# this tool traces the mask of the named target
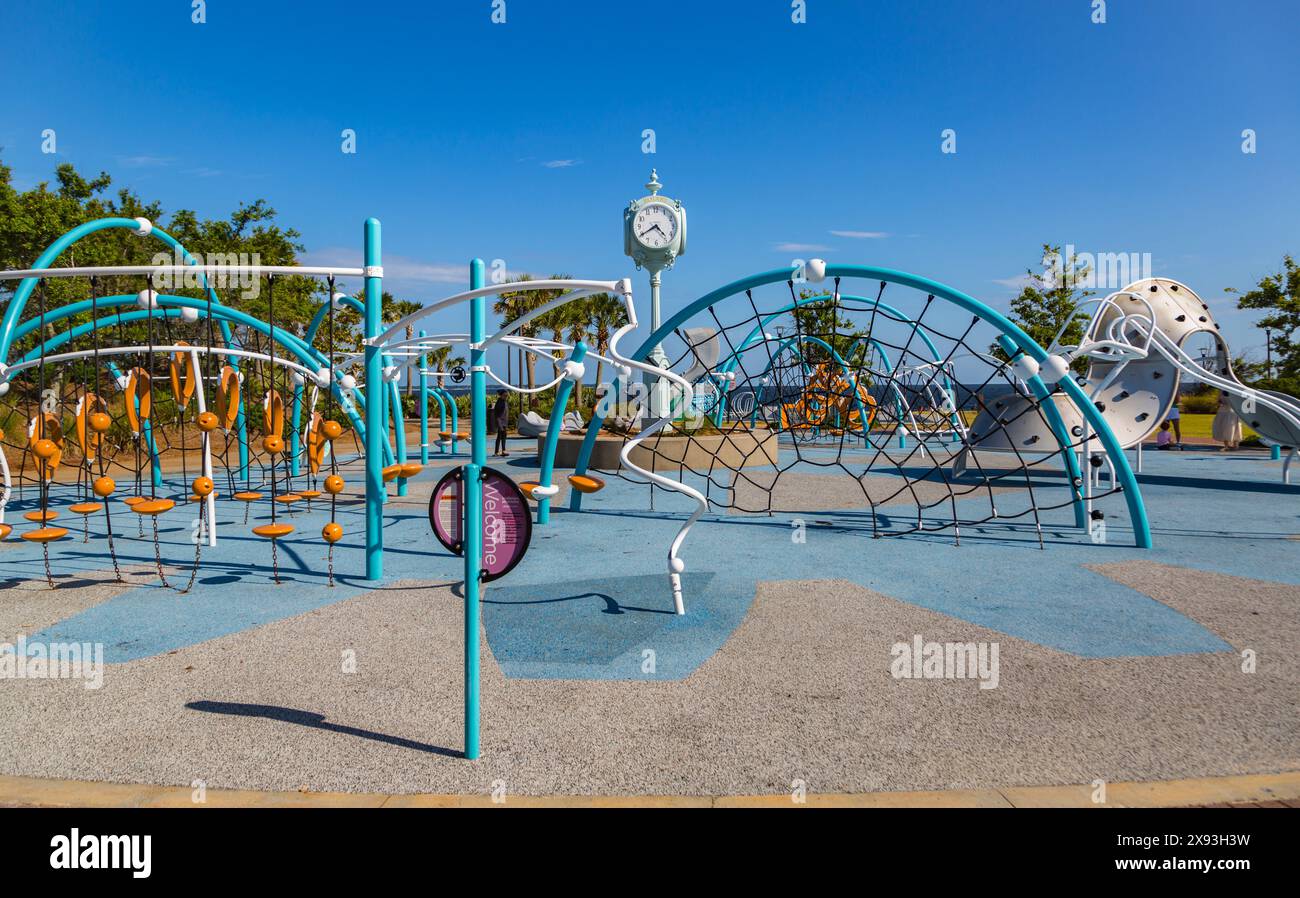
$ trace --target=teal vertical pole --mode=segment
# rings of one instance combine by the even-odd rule
[[[364,227],[365,300],[363,330],[366,341],[364,357],[365,395],[370,399],[365,405],[365,438],[366,448],[365,471],[366,501],[366,580],[379,580],[383,572],[383,507],[386,490],[382,478],[383,446],[387,439],[384,423],[384,387],[380,347],[371,343],[381,333],[382,307],[381,227],[378,219],[368,218]]]
[[[294,380],[291,421],[290,448],[290,476],[297,476],[300,472],[300,431],[303,402],[304,387],[300,375],[294,374]]]
[[[566,378],[557,386],[555,401],[551,413],[540,464],[539,483],[542,488],[549,488],[552,483],[554,460],[568,398],[573,387],[573,382]],[[536,519],[539,526],[549,522],[550,496],[539,496]],[[570,357],[571,361],[581,363],[588,350],[584,342],[580,341],[575,345]]]
[[[1270,459],[1276,461],[1281,459],[1281,444],[1273,444],[1270,448]]]
[[[485,336],[486,300],[481,297],[471,300],[470,352],[471,374],[471,461],[465,468],[464,498],[465,588],[464,673],[465,757],[472,760],[479,756],[479,722],[480,650],[479,646],[481,569],[483,544],[482,497],[481,471],[486,461],[486,404],[485,353],[481,346]],[[484,262],[476,258],[470,265],[470,289],[475,290],[484,286]]]
[[[420,414],[420,443],[421,464],[428,465],[428,388],[426,371],[427,367],[427,356],[423,351],[419,357],[419,364],[420,368],[418,401]],[[421,339],[426,336],[426,332],[422,330],[418,333]]]

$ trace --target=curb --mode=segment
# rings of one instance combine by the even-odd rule
[[[1092,801],[1093,785],[1025,786],[988,789],[830,794],[809,794],[803,802],[795,803],[789,795],[707,796],[509,796],[502,802],[494,802],[489,795],[406,794],[208,789],[204,803],[194,803],[190,787],[138,785],[0,775],[0,807],[122,807],[145,808],[178,807],[363,807],[380,808],[439,807],[443,808],[506,807],[591,808],[602,807],[745,808],[810,807],[865,808],[1036,808],[1179,807],[1208,804],[1300,800],[1300,770],[1275,774],[1226,776],[1164,781],[1107,783],[1105,804]]]

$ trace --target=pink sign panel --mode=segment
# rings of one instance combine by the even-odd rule
[[[500,472],[486,467],[481,469],[483,520],[482,580],[487,582],[503,576],[516,566],[526,553],[531,537],[531,513],[526,499],[514,481]],[[440,543],[455,554],[463,555],[464,471],[462,467],[449,472],[439,481],[430,498],[429,513],[431,526]]]

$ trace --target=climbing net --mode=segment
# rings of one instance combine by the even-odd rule
[[[1090,503],[1120,490],[1112,475],[1110,487],[1086,495],[1076,456],[1089,437],[1079,429],[1054,442],[1022,439],[1023,432],[1053,432],[1055,406],[1030,387],[1039,366],[1013,345],[997,352],[997,331],[985,319],[919,289],[880,281],[865,296],[846,293],[839,278],[815,291],[795,282],[743,290],[696,313],[663,340],[669,368],[691,384],[691,396],[663,381],[647,390],[623,389],[611,407],[612,418],[624,431],[626,465],[604,473],[649,486],[651,503],[659,484],[645,472],[669,477],[703,497],[710,509],[736,515],[838,510],[845,526],[863,525],[850,510],[867,506],[866,524],[875,537],[946,532],[959,544],[963,529],[1002,521],[1010,528],[1029,522],[1042,547],[1044,519],[1050,511],[1087,503],[1092,519],[1102,516]],[[975,438],[967,426],[978,417],[992,422]],[[668,417],[662,430],[636,424]],[[835,478],[804,479],[809,475],[836,474]]]
[[[90,542],[92,522],[101,518],[116,579],[123,582],[115,539],[123,537],[122,514],[135,511],[135,537],[146,538],[146,517],[158,576],[164,586],[185,594],[193,587],[205,545],[215,545],[215,500],[220,494],[242,503],[245,525],[254,503],[269,497],[269,523],[253,527],[254,535],[270,540],[273,578],[280,583],[277,542],[295,529],[279,516],[292,513],[293,503],[329,497],[329,522],[322,531],[333,585],[333,547],[343,535],[335,514],[343,484],[332,442],[343,435],[343,427],[330,417],[335,411],[333,275],[328,284],[328,351],[289,360],[277,332],[274,273],[265,278],[269,322],[259,322],[236,343],[215,292],[208,289],[205,300],[158,294],[149,276],[138,294],[106,295],[94,273],[86,280],[87,295],[61,309],[50,308],[46,279],[35,280],[25,321],[17,322],[10,357],[0,376],[0,540],[14,531],[3,515],[12,505],[39,528],[18,535],[41,545],[47,582],[56,586],[50,566],[50,546],[72,534],[56,522],[62,512],[81,517],[81,542]],[[170,581],[160,548],[159,517],[190,502],[198,507],[192,525],[193,561],[184,584]],[[291,440],[286,440],[286,396],[292,396]],[[249,441],[250,422],[261,438]],[[340,403],[351,403],[346,391],[340,391]],[[337,381],[356,381],[345,373]]]

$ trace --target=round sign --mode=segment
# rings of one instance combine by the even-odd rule
[[[514,568],[525,555],[531,539],[531,513],[526,499],[515,482],[499,471],[485,467],[481,469],[483,541],[481,577],[484,583],[500,578]],[[463,555],[464,487],[465,466],[451,470],[442,477],[430,495],[429,518],[436,537],[443,546],[457,555]]]
[[[466,378],[466,373],[463,366],[457,366],[451,369],[450,376],[452,381],[458,384],[464,382]]]

